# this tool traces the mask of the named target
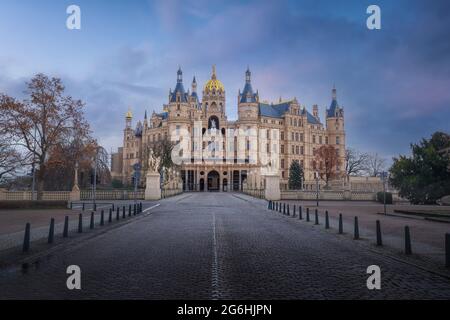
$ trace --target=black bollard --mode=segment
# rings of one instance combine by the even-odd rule
[[[48,244],[52,244],[54,241],[54,233],[55,221],[53,217],[50,222],[49,232],[48,237]]]
[[[81,213],[79,216],[78,232],[78,233],[82,233],[83,231],[83,216]]]
[[[293,208],[293,218],[297,217],[296,216],[296,205],[294,205]]]
[[[450,268],[450,234],[447,233],[445,236],[445,243],[446,261],[446,268]]]
[[[82,211],[85,211],[85,203],[83,203],[82,206]]]
[[[354,220],[354,240],[359,240],[360,236],[359,238],[359,228],[358,217],[355,217]]]
[[[325,213],[325,229],[330,229],[329,216],[329,214],[327,210]]]
[[[271,210],[271,207],[272,201],[269,201],[268,206],[268,210]]]
[[[409,226],[405,226],[405,254],[407,255],[411,255],[412,253],[411,243],[410,230]]]
[[[284,202],[283,207],[283,215],[286,215],[286,205]]]
[[[339,214],[339,234],[343,234],[343,218],[342,214]]]
[[[299,206],[299,220],[303,220],[303,215],[302,206]]]
[[[287,208],[287,216],[290,216],[290,206],[288,203]]]
[[[123,206],[123,210],[122,217],[124,219],[126,219],[126,210],[125,206]]]
[[[136,216],[137,212],[137,206],[138,205],[134,204],[133,209],[133,215]]]
[[[112,211],[115,211],[115,206],[116,205],[112,204]]]
[[[67,215],[65,218],[64,227],[63,234],[63,238],[67,238],[68,237],[69,229],[69,218]]]
[[[319,220],[318,211],[316,208],[315,213],[315,225],[319,225]]]
[[[383,245],[382,241],[381,224],[379,220],[377,220],[376,223],[376,237],[377,241],[376,244],[377,246],[381,246]]]
[[[90,229],[94,229],[94,212],[91,212],[90,225]]]
[[[112,213],[113,209],[111,207],[109,211],[109,216],[108,223],[112,223]]]
[[[306,221],[309,222],[310,222],[310,215],[309,208],[307,208],[306,211]]]
[[[101,213],[101,218],[100,225],[103,226],[104,226],[104,210],[102,210]]]
[[[119,221],[120,219],[120,209],[121,208],[117,207],[116,214],[116,221]]]
[[[132,213],[132,208],[130,203],[128,210],[128,216],[131,217]]]
[[[30,231],[31,227],[30,223],[27,223],[26,225],[24,238],[23,247],[23,252],[28,252],[30,248]]]
[[[97,205],[95,202],[93,210],[96,212],[97,210]]]
[[[73,204],[74,203],[70,202],[70,210],[74,209],[73,208]]]

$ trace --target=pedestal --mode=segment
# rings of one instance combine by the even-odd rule
[[[76,185],[75,185],[72,190],[70,194],[70,201],[72,202],[76,201],[80,201],[81,199],[81,193],[79,187]]]
[[[277,175],[267,175],[269,176],[265,176],[266,184],[265,192],[265,196],[266,200],[273,201],[277,201],[281,200],[280,181],[280,177]]]
[[[145,200],[160,200],[161,198],[160,177],[161,176],[157,173],[148,173],[146,177],[146,179]]]

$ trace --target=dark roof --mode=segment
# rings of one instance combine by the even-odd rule
[[[338,103],[336,99],[333,99],[329,109],[327,109],[327,117],[336,117],[340,109]]]
[[[142,137],[143,129],[142,123],[140,122],[139,122],[136,127],[135,132],[135,136],[138,137]]]
[[[260,103],[259,105],[260,115],[265,117],[278,118],[280,119],[283,118],[284,114],[289,111],[289,107],[291,102],[283,102],[285,103],[275,104],[270,104]],[[308,123],[312,124],[317,125],[321,124],[319,120],[315,118],[312,114],[305,109],[303,109],[302,114],[307,116]]]
[[[260,115],[266,117],[278,118],[282,118],[285,113],[289,110],[289,103],[283,103],[275,105],[271,104],[260,103],[259,106]]]
[[[164,113],[162,113],[156,115],[164,120],[168,119],[168,112],[162,112]]]
[[[188,94],[186,93],[182,82],[177,82],[177,84],[174,91],[170,93],[170,103],[177,102],[176,97],[177,97],[177,93],[180,93],[181,99],[180,99],[182,103],[187,103],[188,101]]]
[[[250,82],[247,82],[241,95],[240,102],[243,103],[256,103],[257,101],[257,95],[255,94],[254,93]]]

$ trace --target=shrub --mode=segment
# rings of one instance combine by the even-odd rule
[[[32,209],[67,209],[67,202],[65,201],[0,201],[0,209],[27,209],[25,210]]]
[[[386,192],[386,204],[393,204],[393,197],[392,193]],[[381,203],[384,203],[384,192],[378,192],[377,195],[377,201]]]

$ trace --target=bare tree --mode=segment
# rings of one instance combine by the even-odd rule
[[[346,166],[345,168],[347,177],[354,176],[358,176],[362,174],[367,166],[367,162],[370,156],[366,153],[360,153],[359,151],[350,148],[346,150],[346,155],[345,153],[346,159]]]
[[[315,155],[315,159],[313,165],[314,170],[318,172],[321,179],[325,181],[327,186],[328,186],[330,180],[334,179],[339,177],[339,173],[337,168],[341,165],[341,163],[337,153],[337,149],[330,145],[326,146],[323,146],[316,150]]]
[[[11,138],[15,145],[24,149],[37,165],[37,173],[38,199],[40,199],[44,188],[44,180],[47,174],[50,154],[53,149],[76,134],[89,135],[89,127],[84,118],[82,110],[84,106],[82,102],[64,94],[65,89],[60,79],[56,78],[50,78],[42,74],[38,74],[27,84],[29,99],[18,101],[4,94],[0,94],[0,112],[2,116],[2,123],[6,124],[3,129],[6,135]]]
[[[23,165],[23,160],[20,153],[18,151],[11,147],[9,143],[0,136],[0,182],[2,182],[4,178],[14,175]]]
[[[376,177],[380,176],[382,172],[386,169],[386,159],[383,158],[378,155],[378,153],[372,153],[368,155],[368,158],[364,170],[367,175],[371,177]]]

